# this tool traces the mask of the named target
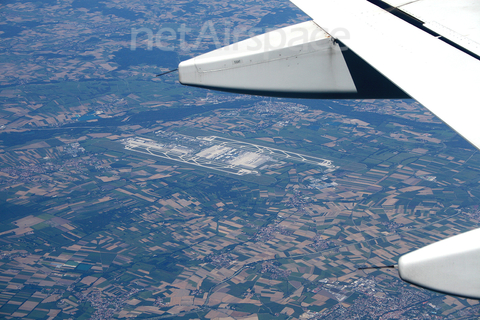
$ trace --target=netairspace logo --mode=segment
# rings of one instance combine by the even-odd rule
[[[300,25],[287,34],[284,29],[253,28],[237,27],[233,28],[229,22],[219,27],[209,20],[204,23],[194,41],[187,42],[187,35],[191,33],[192,29],[183,24],[177,29],[166,27],[162,28],[155,32],[150,28],[131,28],[131,39],[130,48],[133,52],[140,46],[136,43],[145,46],[145,35],[147,49],[151,51],[155,47],[163,51],[177,51],[188,52],[195,51],[204,43],[213,43],[217,49],[223,47],[235,44],[228,49],[237,50],[240,37],[247,35],[251,38],[261,34],[265,34],[264,41],[257,40],[250,43],[247,49],[254,51],[261,49],[271,49],[287,47],[297,43],[312,44],[319,33],[326,33],[336,40],[348,39],[351,35],[346,28],[338,28],[334,29],[330,32],[324,29],[318,28],[313,32],[308,30]],[[220,29],[223,34],[223,41],[220,41],[219,33],[216,29]]]

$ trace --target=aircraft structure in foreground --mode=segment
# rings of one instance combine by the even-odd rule
[[[476,147],[480,149],[480,1],[472,0],[290,0],[299,8],[312,18],[312,20],[257,36],[179,63],[179,79],[182,84],[231,92],[280,97],[341,99],[376,98],[414,98]],[[398,264],[399,275],[405,281],[437,291],[480,300],[480,228],[437,242],[400,257]]]

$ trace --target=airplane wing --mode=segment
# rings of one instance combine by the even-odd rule
[[[313,20],[260,35],[183,62],[179,66],[179,79],[182,84],[233,92],[272,96],[308,98],[390,98],[413,97],[480,150],[480,1],[472,0],[290,0]],[[444,240],[403,256],[399,261],[399,274],[406,281],[435,290],[462,296],[480,299],[480,228],[473,231]]]
[[[320,26],[329,30],[347,30],[348,34],[341,39],[344,44],[374,68],[441,119],[476,147],[480,149],[480,132],[479,128],[480,112],[480,62],[478,58],[480,47],[473,39],[480,41],[480,3],[476,1],[441,1],[429,0],[411,1],[389,0],[392,4],[405,2],[410,4],[398,8],[418,14],[419,19],[435,19],[435,12],[441,12],[442,4],[448,4],[445,10],[455,7],[460,12],[467,12],[473,19],[472,23],[476,36],[469,32],[470,38],[450,36],[460,44],[464,42],[476,52],[467,53],[441,38],[433,30],[448,30],[450,35],[455,33],[450,28],[442,27],[441,22],[427,21],[427,26],[433,29],[428,31],[405,20],[392,14],[387,6],[387,10],[366,0],[292,0],[292,2],[312,18]],[[462,20],[450,22],[449,26],[454,29],[454,24]],[[471,7],[459,7],[465,3]],[[442,17],[448,15],[446,14],[438,14]],[[437,9],[432,13],[427,11]]]

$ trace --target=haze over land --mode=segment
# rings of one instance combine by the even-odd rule
[[[180,86],[174,73],[156,79],[155,74],[175,68],[180,61],[216,48],[211,28],[196,42],[204,26],[214,26],[218,40],[224,44],[228,28],[240,39],[273,28],[304,21],[308,18],[285,1],[128,1],[8,1],[1,2],[0,40],[0,317],[8,319],[110,319],[114,318],[237,319],[358,319],[469,319],[480,312],[478,301],[437,294],[402,282],[394,269],[358,271],[358,266],[395,264],[401,255],[432,242],[479,226],[480,158],[476,150],[413,100],[338,101],[274,99],[220,93]],[[132,52],[132,29],[179,29],[189,28],[182,46],[179,32],[176,39],[162,38],[162,45],[174,51],[148,50],[146,33],[139,33]]]

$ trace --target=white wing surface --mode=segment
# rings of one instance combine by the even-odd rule
[[[458,45],[480,56],[480,2],[476,0],[418,0],[414,1],[408,0],[385,0],[385,2],[397,9],[402,11],[420,21],[425,27]]]
[[[321,27],[335,37],[334,30],[346,30],[346,35],[340,39],[346,46],[400,88],[423,105],[475,146],[480,149],[480,61],[474,57],[397,17],[385,10],[365,0],[292,0],[292,2],[312,18]]]

